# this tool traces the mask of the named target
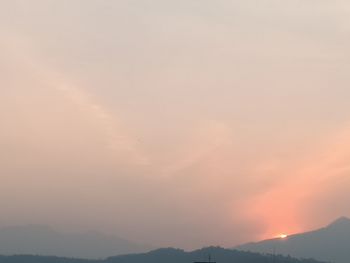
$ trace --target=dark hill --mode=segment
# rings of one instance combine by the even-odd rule
[[[210,254],[212,259],[218,263],[272,263],[273,259],[271,255],[264,255],[256,253],[246,252],[235,250],[226,249],[218,247],[210,247],[190,252],[171,248],[155,250],[144,254],[120,256],[110,258],[106,259],[107,263],[178,263],[192,263],[196,261],[207,261]],[[290,257],[277,256],[274,262],[283,263],[314,263],[314,260],[301,260],[293,259]]]
[[[264,255],[256,253],[246,252],[216,247],[210,247],[190,252],[186,252],[182,250],[170,248],[160,249],[146,253],[111,257],[103,260],[90,260],[74,259],[54,257],[26,256],[0,256],[0,263],[192,263],[196,261],[208,261],[208,255],[211,255],[213,261],[220,263],[270,263],[274,262],[279,263],[318,263],[317,261],[310,259],[301,260],[290,258],[292,257],[277,256],[273,259],[272,255]]]

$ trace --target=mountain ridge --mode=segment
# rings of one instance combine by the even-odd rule
[[[209,255],[211,255],[213,260],[219,263],[271,263],[272,255],[264,255],[256,253],[227,249],[219,247],[207,247],[189,252],[187,252],[181,249],[171,248],[162,248],[145,253],[124,255],[110,257],[102,260],[90,260],[54,257],[30,256],[0,256],[0,262],[3,263],[141,263],[139,262],[146,263],[191,263],[199,261],[207,261]],[[322,263],[311,259],[297,259],[289,257],[279,256],[275,256],[279,263]]]
[[[12,226],[0,228],[0,254],[4,255],[27,254],[49,256],[55,256],[92,259],[104,258],[113,255],[117,255],[133,253],[139,253],[151,250],[151,246],[136,243],[116,236],[103,234],[96,232],[74,233],[65,233],[59,232],[49,226],[43,225],[23,225],[21,226]]]
[[[273,253],[274,250],[277,254],[286,255],[290,255],[294,257],[309,258],[314,258],[323,261],[339,263],[347,263],[350,249],[350,219],[346,217],[340,217],[324,227],[310,231],[291,235],[284,239],[278,238],[264,240],[257,242],[253,242],[234,247],[237,249],[244,251],[249,251],[261,253]]]

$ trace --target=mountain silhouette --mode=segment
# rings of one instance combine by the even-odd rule
[[[273,259],[271,255],[264,255],[256,253],[246,252],[228,249],[224,249],[219,247],[210,247],[190,252],[186,252],[180,249],[168,248],[155,250],[147,253],[126,255],[112,257],[102,260],[86,260],[65,258],[32,256],[0,256],[0,262],[3,263],[183,263],[204,262],[208,261],[208,256],[211,255],[212,260],[218,263],[271,263]],[[310,259],[306,259],[302,260],[298,259],[294,259],[290,257],[276,256],[275,262],[282,263],[318,263],[317,261]]]
[[[341,217],[325,227],[314,231],[292,235],[284,239],[272,239],[259,242],[245,244],[237,247],[239,250],[263,253],[272,253],[273,250],[276,254],[286,255],[290,255],[294,257],[307,258],[312,258],[323,261],[338,263],[348,263],[350,256],[350,219],[345,217]]]
[[[186,252],[182,250],[172,248],[160,249],[143,254],[135,255],[127,255],[108,258],[105,263],[141,263],[183,263],[204,262],[208,262],[208,257],[210,256],[212,261],[219,263],[270,263],[273,259],[272,255],[264,255],[257,253],[226,249],[219,247],[208,247],[190,252]],[[280,263],[315,263],[315,260],[299,260],[288,257],[279,256],[275,259]]]
[[[139,253],[149,251],[151,247],[144,245],[134,243],[116,236],[111,236],[105,235],[95,232],[72,234],[60,233],[47,226],[37,225],[29,225],[27,226],[17,226],[4,228],[0,229],[0,254],[3,255],[28,254],[32,255],[55,256],[94,259],[105,258],[111,255],[118,255],[132,253]]]

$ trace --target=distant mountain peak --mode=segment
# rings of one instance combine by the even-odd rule
[[[343,226],[349,226],[350,228],[350,219],[344,216],[341,217],[337,219],[327,226],[327,228],[331,228]]]
[[[344,217],[344,216],[337,219],[325,227],[311,231],[293,235],[282,241],[278,242],[274,239],[266,240],[254,243],[250,243],[237,247],[239,250],[263,253],[270,253],[274,251],[279,254],[288,255],[299,258],[312,258],[326,262],[345,263],[349,263],[350,239],[350,218]]]
[[[151,250],[150,246],[132,242],[113,235],[106,235],[95,231],[84,233],[65,233],[57,232],[51,227],[44,225],[23,225],[21,226],[12,226],[0,228],[0,255],[27,254],[50,256],[54,255],[57,256],[80,258],[88,258],[92,259],[103,258],[114,255],[145,252]]]

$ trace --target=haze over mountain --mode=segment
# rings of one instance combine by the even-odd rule
[[[253,253],[227,249],[225,249],[218,247],[210,247],[190,252],[186,252],[180,249],[168,248],[155,250],[147,253],[139,254],[135,254],[112,257],[102,260],[86,260],[51,257],[29,256],[12,256],[8,257],[0,256],[0,262],[3,263],[141,263],[192,263],[198,261],[204,261],[208,260],[208,255],[211,255],[213,260],[219,263],[271,263],[271,255],[264,255]],[[276,259],[280,263],[317,263],[317,261],[310,259],[300,260],[289,257],[278,256]]]
[[[85,258],[93,259],[104,258],[112,255],[116,255],[149,251],[152,248],[149,246],[135,243],[116,236],[106,235],[97,232],[79,233],[60,233],[47,226],[39,225],[30,225],[26,226],[17,226],[4,228],[0,229],[0,255],[6,255],[23,254],[66,257]]]
[[[263,253],[271,253],[275,250],[276,254],[286,255],[290,255],[294,257],[307,258],[313,258],[319,260],[338,263],[345,263],[349,262],[350,248],[350,219],[345,217],[341,217],[325,227],[314,231],[289,236],[283,239],[279,238],[261,241],[262,242],[250,243],[236,247],[237,249],[245,251],[251,251]]]

